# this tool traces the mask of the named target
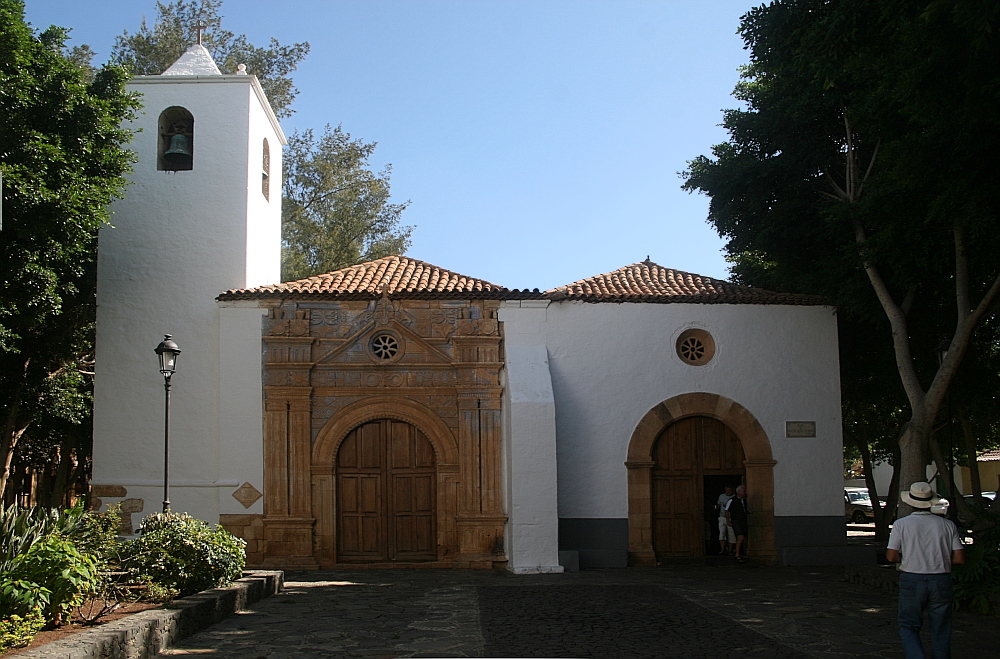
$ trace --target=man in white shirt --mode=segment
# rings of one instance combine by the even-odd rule
[[[891,562],[900,562],[898,621],[906,659],[924,659],[925,655],[919,634],[925,608],[928,614],[931,637],[932,657],[936,659],[950,659],[953,591],[951,573],[952,565],[965,563],[964,549],[954,523],[929,511],[936,499],[928,482],[914,482],[908,492],[901,492],[901,499],[918,510],[894,522],[885,556]]]
[[[717,500],[718,521],[720,550],[720,554],[724,555],[728,553],[732,553],[736,540],[735,534],[732,529],[727,523],[725,510],[728,503],[735,496],[732,485],[727,484],[724,489],[724,493],[720,494]]]

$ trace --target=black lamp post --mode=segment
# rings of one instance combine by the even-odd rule
[[[164,378],[165,394],[164,437],[164,467],[163,488],[164,492],[163,509],[164,513],[168,512],[170,507],[169,496],[169,422],[171,377],[175,373],[177,358],[181,351],[176,343],[172,341],[170,334],[165,334],[164,339],[155,349],[159,361],[160,371]]]

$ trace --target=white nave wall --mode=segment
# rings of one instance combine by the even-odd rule
[[[627,514],[626,450],[636,424],[653,406],[672,397],[691,392],[715,393],[737,402],[751,412],[769,436],[775,461],[775,516],[841,515],[841,434],[836,319],[832,308],[814,306],[552,302],[544,307],[535,302],[507,302],[500,310],[507,350],[521,346],[546,346],[554,396],[558,459],[558,508],[560,517],[625,518]],[[688,327],[710,331],[717,344],[716,357],[706,366],[691,366],[679,360],[674,349],[677,336]],[[785,438],[785,421],[816,421],[816,438]]]

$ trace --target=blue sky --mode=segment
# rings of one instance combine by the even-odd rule
[[[416,227],[408,256],[512,288],[552,288],[649,258],[664,266],[719,278],[728,276],[719,238],[706,222],[707,198],[682,192],[679,175],[689,161],[725,139],[721,110],[738,105],[731,94],[747,56],[737,32],[740,17],[753,3],[735,0],[433,1],[429,0],[224,0],[223,27],[263,46],[272,37],[286,44],[308,40],[312,51],[293,77],[300,92],[293,117],[282,122],[285,132],[340,124],[355,137],[378,142],[374,165],[392,164],[393,201],[412,201],[402,218]],[[38,31],[52,24],[72,28],[70,44],[89,44],[105,62],[116,36],[156,17],[155,0],[27,0],[27,19]]]

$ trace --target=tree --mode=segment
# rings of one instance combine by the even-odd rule
[[[120,195],[133,157],[123,147],[132,136],[120,127],[139,105],[135,96],[124,91],[128,73],[120,66],[109,66],[92,73],[69,59],[62,45],[68,30],[53,27],[36,36],[24,20],[24,5],[20,0],[0,0],[0,103],[5,121],[0,122],[0,167],[3,173],[3,221],[0,246],[0,497],[6,488],[11,460],[19,442],[32,428],[42,436],[60,423],[84,424],[89,414],[88,364],[92,357],[97,230],[108,221],[108,204]]]
[[[157,18],[150,29],[144,18],[138,30],[133,35],[126,31],[116,39],[112,52],[112,60],[128,67],[134,75],[159,75],[177,60],[189,46],[198,42],[198,25],[205,25],[202,42],[224,73],[235,73],[239,64],[246,64],[248,72],[257,76],[278,118],[291,116],[290,106],[298,92],[289,76],[308,53],[310,46],[306,42],[285,46],[272,38],[267,48],[252,46],[245,35],[238,36],[221,28],[222,16],[218,15],[223,0],[173,0],[168,3],[157,2]]]
[[[939,411],[978,331],[995,319],[1000,291],[1000,234],[996,230],[1000,204],[998,153],[1000,128],[995,109],[1000,99],[1000,47],[996,36],[1000,7],[989,0],[780,0],[747,12],[739,29],[752,55],[735,94],[747,109],[726,111],[723,121],[731,140],[713,148],[713,157],[691,160],[685,188],[711,196],[709,220],[725,239],[734,274],[741,283],[822,294],[837,303],[846,322],[856,323],[891,354],[896,370],[895,386],[904,393],[907,419],[899,435],[901,489],[923,478],[927,456],[935,450],[932,434]],[[948,352],[939,366],[933,354],[944,336]]]
[[[376,174],[368,168],[368,160],[377,145],[353,138],[339,127],[333,129],[328,125],[318,140],[310,129],[290,136],[284,160],[282,247],[282,280],[287,281],[307,277],[390,255],[403,253],[410,245],[412,226],[400,226],[400,215],[410,202],[391,205],[389,183],[391,165]]]

